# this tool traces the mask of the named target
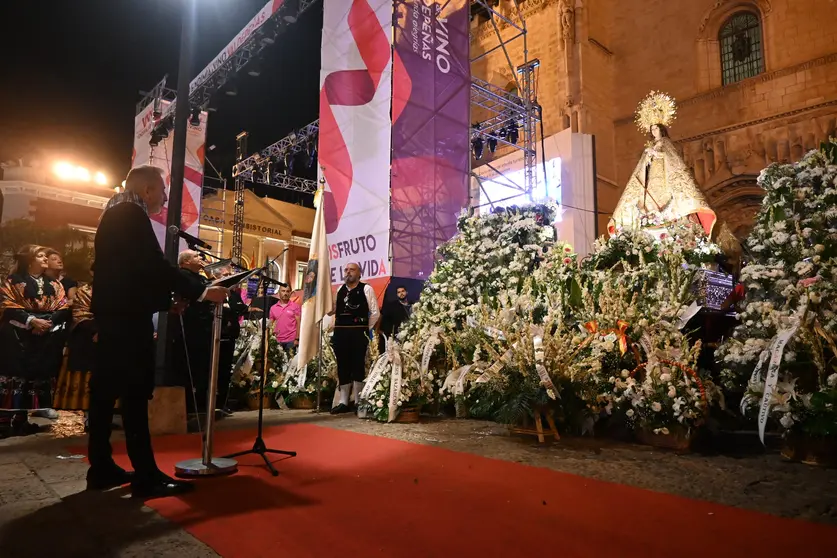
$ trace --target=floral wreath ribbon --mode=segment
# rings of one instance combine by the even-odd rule
[[[596,320],[592,320],[584,324],[584,328],[591,334],[597,334],[606,335],[611,333],[615,334],[619,343],[620,355],[624,356],[630,348],[631,349],[638,363],[641,362],[641,357],[635,345],[631,343],[629,338],[626,333],[630,326],[628,322],[624,320],[618,320],[616,323],[617,327],[608,329],[600,330]],[[592,335],[578,348],[576,352],[585,346],[592,339]]]

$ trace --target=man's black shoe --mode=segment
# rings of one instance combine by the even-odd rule
[[[92,469],[88,469],[86,490],[104,490],[127,484],[133,481],[134,472],[128,472],[114,465],[114,468],[102,473]]]
[[[188,493],[193,491],[195,487],[193,483],[180,481],[171,478],[166,476],[162,476],[151,483],[131,483],[132,497],[144,499],[151,499],[174,496]]]
[[[334,415],[339,414],[343,414],[351,412],[351,409],[346,405],[341,403],[331,409],[330,413]]]

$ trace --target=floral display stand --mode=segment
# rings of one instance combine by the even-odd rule
[[[829,438],[809,438],[797,436],[792,436],[786,439],[784,448],[782,450],[782,457],[790,461],[797,461],[805,464],[828,467],[837,467],[837,439]]]
[[[525,417],[521,426],[509,426],[510,432],[514,434],[532,435],[536,435],[540,443],[545,443],[545,433],[543,423],[544,419],[549,427],[549,434],[553,437],[555,441],[560,441],[560,436],[557,430],[551,411],[547,409],[539,408],[534,413],[534,430],[529,424],[529,418]]]
[[[636,439],[639,443],[653,447],[681,451],[687,451],[690,449],[693,437],[691,431],[686,431],[682,429],[671,429],[668,433],[660,432],[655,433],[653,430],[645,429],[640,429],[635,432]]]
[[[394,422],[407,424],[420,422],[420,416],[421,406],[411,406],[409,407],[403,407],[394,421]]]
[[[247,401],[247,408],[252,411],[259,410],[259,397],[257,392],[248,394]],[[271,394],[265,393],[263,397],[263,409],[270,409],[272,402]]]

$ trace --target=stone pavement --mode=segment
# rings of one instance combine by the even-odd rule
[[[503,427],[489,422],[466,420],[435,420],[415,425],[386,425],[345,416],[314,415],[309,411],[267,411],[266,425],[305,421],[358,432],[436,446],[600,479],[799,519],[837,524],[837,471],[783,462],[777,453],[749,451],[733,456],[694,454],[683,455],[608,440],[567,438],[556,444],[538,445],[533,438],[509,437]],[[140,503],[130,499],[125,488],[102,493],[83,492],[86,462],[71,455],[67,448],[86,444],[75,417],[64,415],[51,433],[0,440],[0,556],[5,558],[97,556],[103,558],[141,556],[190,558],[218,556],[210,548]],[[255,428],[255,413],[243,412],[218,423],[220,428]]]

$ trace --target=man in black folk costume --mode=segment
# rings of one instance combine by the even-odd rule
[[[52,404],[52,386],[60,370],[65,337],[63,326],[71,319],[71,313],[64,289],[60,282],[45,275],[47,267],[46,248],[28,244],[15,255],[15,267],[0,287],[0,411],[0,422],[9,423],[14,434],[25,434],[38,428],[28,423],[27,410],[50,408]]]
[[[345,284],[338,290],[335,305],[335,323],[332,343],[337,363],[340,398],[339,404],[331,410],[332,415],[350,412],[356,407],[366,373],[366,354],[372,331],[380,315],[376,296],[374,290],[371,286],[360,281],[361,271],[357,263],[349,263],[345,269]],[[350,404],[350,395],[354,390],[354,400]]]
[[[193,485],[175,480],[159,471],[154,457],[148,423],[148,402],[153,396],[155,373],[155,350],[153,314],[170,309],[172,291],[191,301],[224,302],[228,289],[206,286],[165,260],[148,216],[160,212],[166,200],[165,184],[160,169],[148,165],[131,169],[126,179],[124,192],[113,196],[103,214],[96,234],[93,289],[91,308],[98,327],[97,358],[90,384],[89,443],[88,457],[91,465],[87,475],[88,489],[102,489],[131,482],[132,495],[145,498],[169,496],[189,491]],[[115,464],[109,438],[116,399],[120,400],[128,455],[135,470],[132,476]]]

